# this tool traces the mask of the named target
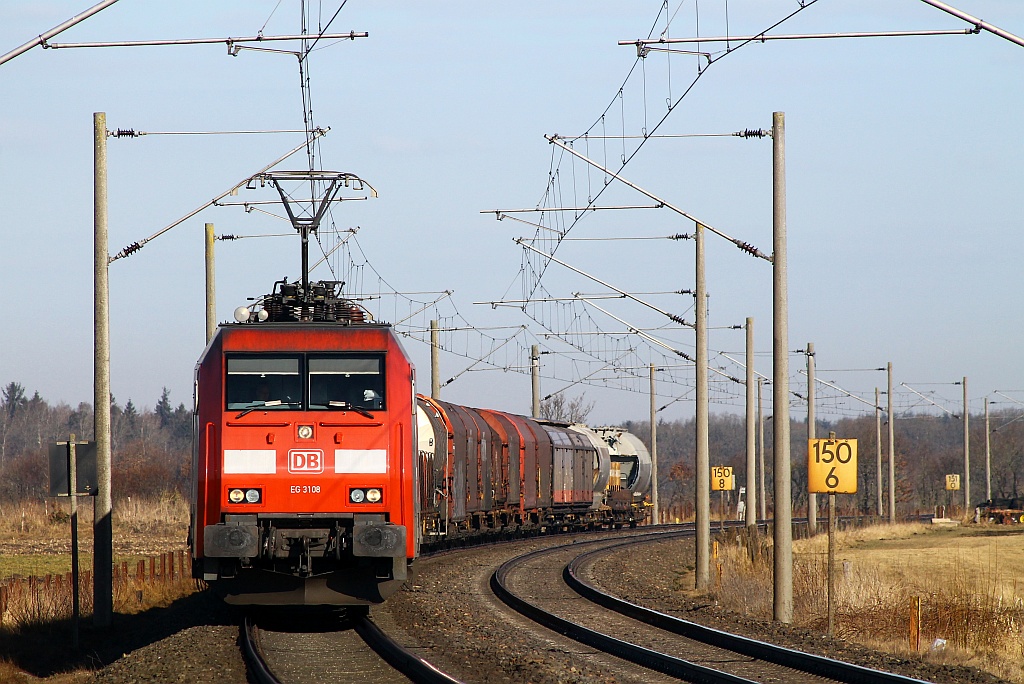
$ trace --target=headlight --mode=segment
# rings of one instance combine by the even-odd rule
[[[354,503],[360,503],[364,500],[365,494],[362,489],[353,489],[350,493],[350,500]]]
[[[245,497],[245,492],[241,489],[233,489],[229,491],[228,497],[230,502],[236,504],[242,502]]]
[[[260,500],[260,491],[256,489],[250,489],[246,491],[245,496],[246,500],[250,503],[258,503]]]
[[[299,425],[298,427],[297,434],[299,439],[311,439],[313,436],[313,427],[310,425]]]
[[[371,488],[366,491],[366,500],[370,503],[376,503],[380,501],[382,497],[381,490],[376,488]]]

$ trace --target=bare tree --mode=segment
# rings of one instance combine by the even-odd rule
[[[585,393],[567,400],[564,394],[559,393],[549,397],[541,402],[540,407],[541,418],[554,421],[573,423],[584,423],[594,407],[595,402],[585,402]]]

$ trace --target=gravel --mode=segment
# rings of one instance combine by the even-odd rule
[[[595,584],[631,602],[711,627],[791,648],[867,667],[943,684],[994,684],[1007,681],[971,667],[931,663],[922,659],[880,652],[840,638],[830,638],[818,631],[742,616],[720,608],[710,600],[689,598],[676,589],[682,568],[694,558],[693,539],[647,544],[643,554],[620,552],[593,565],[593,579]]]
[[[386,611],[390,623],[403,626],[408,638],[427,647],[426,657],[446,671],[469,682],[534,682],[538,684],[573,682],[626,682],[628,666],[553,634],[547,639],[534,636],[534,628],[493,599],[485,585],[492,571],[506,559],[542,545],[567,542],[565,537],[473,550],[467,554],[423,561],[420,576],[373,616]],[[642,552],[623,551],[594,567],[594,583],[628,600],[716,628],[873,668],[944,684],[993,684],[1006,681],[970,667],[929,663],[919,659],[886,654],[810,630],[741,616],[716,607],[711,601],[691,599],[676,589],[678,579],[694,556],[692,539],[645,544]]]
[[[503,560],[535,548],[571,542],[574,536],[535,539],[420,559],[416,574],[401,592],[370,612],[375,622],[442,669],[470,683],[605,684],[639,681],[626,663],[537,628],[495,600],[487,587],[491,573]],[[117,616],[114,631],[82,639],[98,668],[92,675],[60,680],[116,684],[145,681],[240,683],[248,681],[238,644],[239,615],[204,593],[175,602],[171,607],[139,616]],[[942,683],[994,684],[1003,680],[971,668],[936,664],[882,653],[812,631],[736,615],[703,601],[695,600],[674,589],[684,566],[692,559],[692,540],[648,544],[641,553],[629,552],[593,566],[595,582],[632,601],[714,627],[875,668]],[[44,676],[63,669],[57,666],[35,673]]]
[[[239,645],[239,614],[208,593],[193,595],[177,601],[168,608],[156,610],[153,616],[115,616],[113,632],[96,653],[99,660],[110,664],[97,670],[90,681],[105,684],[126,684],[132,682],[217,682],[221,684],[247,683],[246,668]]]

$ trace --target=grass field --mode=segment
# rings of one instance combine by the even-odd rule
[[[973,665],[1008,679],[1024,682],[1024,527],[991,525],[954,527],[908,524],[875,526],[838,533],[836,556],[836,634],[840,637],[894,653],[912,655],[916,650],[909,641],[912,599],[921,600],[920,657]],[[763,558],[752,563],[746,550],[734,544],[724,544],[719,560],[722,564],[722,583],[713,592],[723,607],[761,619],[772,619],[771,562]],[[794,541],[794,623],[823,631],[827,628],[827,535],[821,534],[811,539]]]
[[[839,532],[837,536],[837,636],[889,652],[936,661],[973,665],[1007,679],[1024,684],[1024,526],[969,525],[951,528],[917,524],[875,526]],[[70,533],[65,509],[42,502],[0,514],[0,578],[70,572]],[[121,502],[114,507],[114,555],[117,562],[127,561],[132,572],[137,559],[183,548],[187,525],[187,505],[179,497],[171,496],[151,501]],[[754,558],[737,540],[724,540],[720,547],[721,581],[712,591],[720,606],[761,620],[772,620],[771,540]],[[794,624],[826,631],[826,571],[827,537],[823,533],[814,538],[794,541]],[[192,591],[187,582],[159,591],[147,590],[144,605],[135,605],[128,599],[117,610],[132,613],[165,604]],[[921,602],[921,647],[916,653],[909,640],[911,602],[916,596]],[[92,550],[90,507],[85,507],[80,518],[80,551]],[[33,642],[34,630],[48,628],[36,622],[22,635],[21,644]],[[693,574],[688,572],[679,579],[680,590],[693,590]],[[0,681],[10,680],[11,669],[0,653]],[[91,569],[91,554],[82,553],[80,570]],[[943,648],[932,648],[938,639],[946,641]],[[6,636],[16,639],[19,628]]]
[[[71,602],[68,586],[30,595],[11,593],[5,614],[0,615],[0,682],[23,683],[41,681],[29,671],[54,684],[75,684],[92,680],[92,670],[100,664],[93,656],[108,645],[131,642],[131,635],[118,634],[125,624],[144,625],[159,618],[160,610],[194,592],[194,585],[190,577],[181,577],[172,582],[124,582],[114,590],[115,629],[109,634],[88,629],[92,601],[90,592],[82,593],[83,626],[82,649],[74,654],[69,647]],[[0,508],[0,581],[15,577],[43,577],[49,574],[65,574],[71,571],[70,519],[66,500],[56,503],[50,501],[28,502]],[[156,499],[116,501],[113,520],[113,550],[116,563],[127,562],[133,578],[138,560],[185,548],[188,519],[188,505],[177,495],[168,495]],[[79,513],[80,572],[92,571],[92,504],[87,498]]]
[[[66,502],[39,501],[26,503],[0,511],[0,579],[15,576],[41,576],[50,573],[66,573],[71,571],[71,533]],[[115,505],[113,520],[113,549],[115,562],[128,562],[133,569],[136,561],[154,555],[185,548],[188,522],[187,502],[174,494],[155,499],[118,501]],[[80,571],[91,569],[93,543],[91,505],[80,505],[78,528]]]

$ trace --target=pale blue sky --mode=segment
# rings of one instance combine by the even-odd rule
[[[820,369],[862,369],[894,364],[897,381],[936,392],[937,400],[959,402],[960,388],[940,385],[968,375],[974,411],[993,390],[1024,389],[1020,288],[1024,49],[985,32],[976,36],[784,42],[750,45],[713,64],[657,132],[718,133],[770,126],[772,111],[786,112],[792,350],[814,341]],[[315,123],[333,128],[321,146],[323,167],[359,174],[379,190],[376,200],[345,205],[333,213],[338,229],[359,226],[358,243],[375,270],[400,292],[455,291],[436,313],[481,326],[537,325],[519,311],[472,304],[519,296],[520,249],[511,241],[534,230],[479,211],[536,206],[544,193],[553,154],[543,134],[579,135],[598,119],[634,64],[636,49],[615,42],[647,35],[661,6],[658,2],[416,2],[350,1],[331,29],[368,31],[371,37],[327,47],[310,58]],[[91,401],[92,112],[106,111],[110,128],[168,131],[302,128],[296,59],[246,51],[235,57],[215,46],[32,51],[0,67],[0,263],[7,285],[0,348],[0,382],[16,381],[52,400]],[[202,225],[212,221],[220,234],[282,233],[283,223],[234,208],[211,208],[110,268],[113,393],[151,407],[166,385],[174,402],[191,402],[193,366],[203,347]],[[109,139],[110,252],[156,231],[251,174],[302,140],[294,135]],[[771,251],[771,145],[768,139],[651,139],[622,174],[718,228]],[[124,0],[56,38],[54,42],[233,36],[298,32],[298,0],[277,0],[161,3]],[[564,242],[558,257],[631,292],[693,288],[691,242]],[[728,326],[754,316],[758,352],[771,351],[771,268],[712,238],[707,255],[711,326]],[[964,23],[917,0],[820,0],[777,30],[786,33],[965,28]],[[222,319],[284,275],[298,276],[297,240],[270,238],[218,243],[218,316]],[[451,401],[528,412],[529,378],[509,371],[463,373],[443,393]],[[0,52],[6,52],[86,8],[91,1],[4,2],[0,8]],[[692,231],[692,224],[663,210],[595,213],[574,227],[571,237],[650,236]],[[646,116],[652,125],[697,75],[697,57],[653,55],[646,62]],[[757,33],[800,6],[795,0],[730,0],[729,33]],[[597,422],[647,417],[647,399],[641,392],[585,387]],[[1024,4],[1011,0],[955,0],[952,5],[1019,35],[1024,34]],[[606,118],[605,131],[639,132],[644,118],[644,82],[635,78]],[[544,395],[599,368],[546,355]],[[543,282],[553,297],[604,290],[554,265]],[[823,375],[855,393],[870,393],[886,379],[875,371]],[[701,36],[725,34],[724,2],[699,2]],[[655,314],[614,300],[601,305],[640,328],[663,325]],[[693,1],[671,4],[673,37],[697,34]],[[714,329],[710,344],[714,351],[742,352],[743,332]],[[524,335],[489,359],[513,367],[523,345],[546,340]],[[447,344],[469,357],[492,344],[454,332]],[[613,185],[598,204],[646,204],[648,199]],[[406,341],[428,390],[428,348],[412,337]],[[444,354],[442,378],[457,375],[473,362],[457,354]],[[664,332],[664,339],[692,355],[692,333]],[[416,306],[382,302],[382,317],[397,321]],[[662,414],[671,419],[692,415],[692,402],[679,401]],[[665,385],[659,405],[684,392],[683,385]],[[714,410],[738,410],[724,392]],[[624,327],[592,311],[606,331]],[[761,354],[757,369],[770,376],[770,357]],[[376,291],[379,283],[364,270],[364,289]],[[562,188],[570,187],[571,166],[562,167]],[[669,309],[680,300],[651,296]],[[692,320],[692,306],[672,309]]]

